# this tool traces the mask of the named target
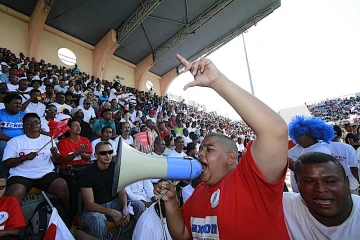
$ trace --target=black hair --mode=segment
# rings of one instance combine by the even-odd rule
[[[173,136],[171,135],[165,136],[165,139],[164,139],[166,147],[169,147],[170,145],[171,140],[173,140]]]
[[[3,98],[3,102],[5,103],[9,103],[13,100],[16,99],[22,101],[22,99],[20,95],[16,94],[8,94]]]
[[[296,176],[299,173],[300,163],[305,164],[318,164],[332,162],[336,167],[338,172],[339,170],[343,176],[345,180],[346,178],[346,174],[344,169],[340,162],[334,157],[331,155],[319,152],[312,152],[301,155],[295,162],[295,164],[294,171]]]
[[[196,149],[196,146],[194,142],[191,142],[187,144],[187,153],[191,151],[192,150]]]
[[[62,92],[58,92],[57,94],[56,92],[56,97],[59,95],[64,95],[64,96],[66,95]]]
[[[28,118],[33,117],[37,118],[40,122],[40,117],[36,114],[38,113],[28,113],[24,115],[22,121],[23,119],[23,126],[24,124]]]
[[[30,91],[30,95],[31,95],[35,92],[42,93],[37,89],[33,89]]]
[[[98,153],[99,151],[99,147],[103,145],[110,145],[112,147],[111,143],[107,141],[100,141],[100,142],[96,144],[95,149],[95,153]]]
[[[179,136],[175,138],[175,142],[177,142],[181,139],[183,139],[183,137]]]
[[[337,137],[341,137],[342,135],[342,131],[340,127],[336,125],[333,125],[334,130],[334,134],[335,133]]]
[[[69,125],[70,129],[73,122],[78,122],[78,121],[74,119],[70,119],[67,124],[68,127]]]
[[[6,181],[7,178],[6,173],[1,171],[0,172],[0,179],[5,179]]]
[[[162,138],[158,136],[159,137],[156,137],[154,141],[154,145],[157,144],[159,144],[163,139]]]
[[[68,91],[63,95],[68,96],[73,96],[73,93],[69,91]]]
[[[109,126],[106,126],[101,129],[101,133],[105,133],[103,132],[108,128],[112,129],[111,130],[113,129]]]
[[[101,116],[102,118],[105,113],[110,111],[111,113],[111,109],[103,109],[101,113]]]

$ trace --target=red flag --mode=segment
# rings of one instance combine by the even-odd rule
[[[48,228],[43,239],[46,240],[74,240],[74,238],[71,233],[62,220],[58,213],[57,209],[53,208],[51,216],[49,222]]]
[[[148,137],[148,132],[146,131],[144,132],[140,132],[134,135],[134,136],[141,144],[141,145],[145,146],[149,146],[150,144],[149,135]]]
[[[48,127],[49,125],[50,133],[50,137],[54,138],[54,139],[59,137],[61,135],[66,132],[70,129],[69,126],[67,126],[69,119],[64,120],[60,121],[49,120]]]

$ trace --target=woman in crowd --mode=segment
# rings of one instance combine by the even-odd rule
[[[68,132],[69,136],[61,140],[58,145],[60,153],[60,174],[65,180],[68,186],[70,195],[70,209],[69,207],[70,218],[74,221],[78,216],[78,203],[77,203],[79,188],[78,182],[80,177],[81,172],[90,162],[90,158],[92,151],[90,140],[88,138],[80,136],[81,128],[79,122],[75,120],[71,120],[67,123],[70,128]]]

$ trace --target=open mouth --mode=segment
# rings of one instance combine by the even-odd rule
[[[206,163],[202,162],[200,162],[202,166],[202,172],[206,171],[208,167],[208,165]]]
[[[316,203],[322,206],[327,207],[331,205],[333,205],[331,204],[335,201],[332,199],[315,199],[315,203]]]

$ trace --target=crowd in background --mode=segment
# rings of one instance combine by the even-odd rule
[[[350,97],[332,99],[328,99],[324,101],[317,103],[306,105],[312,116],[319,117],[327,122],[336,122],[349,119],[355,117],[357,117],[360,104],[360,96]]]

